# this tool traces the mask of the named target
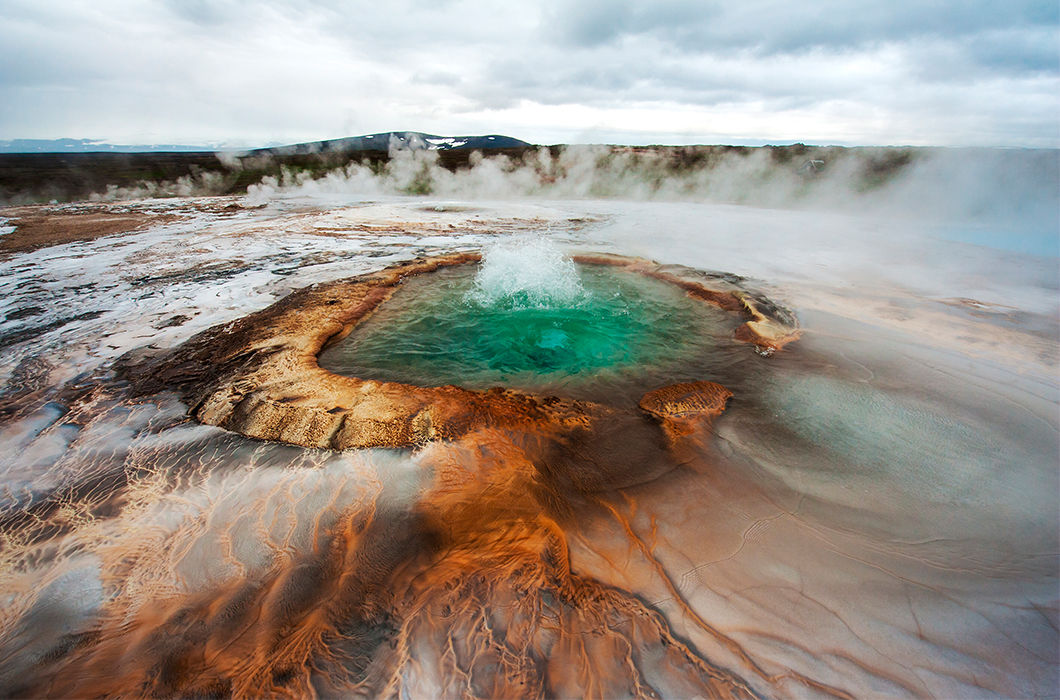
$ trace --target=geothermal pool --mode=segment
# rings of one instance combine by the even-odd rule
[[[1012,247],[972,245],[963,224],[858,213],[614,200],[433,200],[293,191],[251,198],[191,198],[53,207],[65,214],[143,216],[139,230],[0,257],[0,447],[0,696],[319,696],[1018,697],[1056,694],[1058,674],[1057,259]],[[292,296],[410,260],[484,251],[484,260],[406,278],[389,298],[323,349],[318,363],[340,377],[367,378],[369,399],[391,385],[457,387],[528,408],[526,420],[503,422],[485,413],[450,439],[427,439],[406,447],[335,450],[253,438],[195,419],[207,408],[185,388],[188,367],[170,361],[200,334],[223,339],[273,322],[257,313]],[[581,253],[637,256],[751,288],[797,317],[801,336],[771,355],[733,337],[742,319],[657,279],[571,261]],[[637,406],[644,392],[680,382],[715,382],[732,393],[720,415],[699,416],[670,431]],[[268,362],[267,348],[227,349],[243,372]],[[131,379],[127,367],[164,367],[167,371]],[[276,406],[305,403],[295,384]]]
[[[565,394],[585,398],[614,396],[616,392],[641,392],[675,381],[699,378],[713,366],[732,362],[742,349],[730,339],[740,319],[690,296],[680,287],[639,274],[605,266],[575,265],[554,247],[545,248],[542,240],[527,238],[505,247],[493,247],[481,265],[465,265],[410,279],[351,334],[320,354],[320,366],[339,374],[430,386],[453,384],[477,390],[497,386]]]

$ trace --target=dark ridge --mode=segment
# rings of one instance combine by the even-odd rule
[[[286,155],[328,153],[343,153],[368,151],[417,150],[433,150],[442,151],[467,150],[493,151],[507,149],[520,149],[532,147],[533,144],[507,136],[494,134],[481,136],[462,136],[448,137],[409,131],[392,131],[368,135],[252,150],[251,155]]]
[[[196,194],[209,195],[241,194],[267,176],[279,176],[284,170],[305,173],[315,178],[353,163],[365,163],[371,167],[382,169],[390,159],[390,152],[385,145],[379,150],[330,148],[314,151],[300,146],[289,146],[294,152],[272,153],[269,149],[240,155],[208,152],[135,153],[0,153],[0,204],[18,205],[54,201],[65,202],[88,199],[94,194],[104,195],[109,187],[134,188],[150,183],[159,186],[186,178]],[[537,147],[525,145],[499,148],[466,148],[437,150],[439,166],[452,170],[471,167],[471,153],[479,152],[486,156],[504,155],[518,159]],[[159,191],[157,196],[165,196],[169,192]]]
[[[315,179],[356,162],[382,172],[396,152],[431,151],[437,156],[437,166],[453,171],[471,168],[475,152],[487,157],[504,156],[533,168],[529,159],[541,149],[548,149],[554,158],[567,147],[562,145],[538,146],[503,135],[445,137],[417,132],[385,132],[376,134],[254,150],[246,152],[120,152],[0,153],[0,205],[78,201],[105,194],[112,188],[129,189],[118,198],[185,195],[237,195],[266,178],[292,172]],[[781,146],[608,146],[603,158],[624,154],[634,156],[630,166],[649,168],[657,176],[712,168],[731,157],[746,157],[765,150],[776,166],[811,179],[849,159],[856,163],[854,171],[862,189],[870,189],[889,181],[928,149],[900,147],[820,147],[800,143]],[[428,194],[429,184],[413,182],[409,194]]]

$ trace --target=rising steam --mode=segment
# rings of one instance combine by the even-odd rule
[[[975,149],[826,149],[826,160],[817,159],[810,150],[805,158],[786,155],[781,160],[770,148],[713,150],[698,154],[694,149],[622,149],[600,146],[568,146],[555,153],[544,147],[519,159],[473,154],[470,168],[454,171],[441,167],[437,151],[399,150],[383,168],[354,163],[320,177],[287,171],[278,177],[269,177],[248,189],[247,201],[259,205],[278,195],[351,194],[366,196],[421,194],[464,199],[515,198],[616,198],[649,201],[713,202],[774,207],[819,208],[863,211],[869,209],[895,216],[919,216],[943,220],[978,219],[1016,221],[1033,225],[1056,220],[1060,194],[1060,163],[1053,152]]]

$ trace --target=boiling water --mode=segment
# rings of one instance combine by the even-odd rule
[[[489,246],[476,272],[473,289],[467,291],[465,299],[487,309],[572,308],[592,302],[592,296],[585,288],[577,268],[558,246],[547,238],[536,236],[523,236]]]
[[[732,341],[732,330],[742,321],[684,293],[678,287],[634,273],[599,265],[576,266],[563,256],[558,267],[549,267],[551,261],[510,254],[504,247],[499,261],[496,250],[489,250],[482,265],[448,269],[407,280],[397,293],[339,344],[327,350],[318,358],[322,367],[341,374],[433,386],[452,384],[479,389],[498,386],[557,392],[582,398],[615,399],[618,393],[640,392],[687,378],[707,378],[748,348]]]
[[[263,209],[239,209],[239,201],[179,200],[120,205],[168,217],[133,234],[53,247],[0,260],[4,392],[0,401],[0,696],[240,696],[565,697],[1050,696],[1057,689],[1057,261],[944,242],[938,230],[879,218],[705,205],[610,202],[515,202],[425,207],[422,200],[352,201],[316,196],[275,200]],[[161,352],[213,325],[233,321],[295,290],[423,255],[486,249],[486,265],[411,280],[357,331],[379,345],[353,368],[407,381],[501,384],[608,399],[616,418],[593,435],[553,443],[536,434],[483,429],[460,440],[408,450],[322,451],[257,441],[193,423],[175,394],[132,397],[110,363],[126,352]],[[611,270],[574,267],[562,253],[570,250],[615,252],[749,275],[799,314],[804,336],[769,359],[731,341],[732,318],[656,283]],[[634,406],[640,389],[686,379],[718,380],[735,394],[722,417],[673,443]],[[509,235],[551,241],[490,249]],[[495,337],[473,330],[486,317]]]

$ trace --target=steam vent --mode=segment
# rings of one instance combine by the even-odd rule
[[[197,420],[255,438],[317,448],[413,447],[435,440],[452,440],[482,428],[511,429],[552,436],[589,430],[638,404],[666,426],[672,418],[648,406],[675,372],[708,365],[711,354],[733,353],[732,345],[767,356],[799,337],[794,317],[759,294],[741,287],[739,278],[615,255],[584,255],[552,261],[547,278],[511,286],[510,267],[490,280],[491,270],[476,253],[415,260],[366,275],[302,289],[258,313],[199,334],[171,354],[130,365],[126,373],[146,391],[178,386]],[[704,416],[720,413],[725,403],[716,399],[725,388],[705,385],[701,402],[684,383],[686,406],[704,405]]]

